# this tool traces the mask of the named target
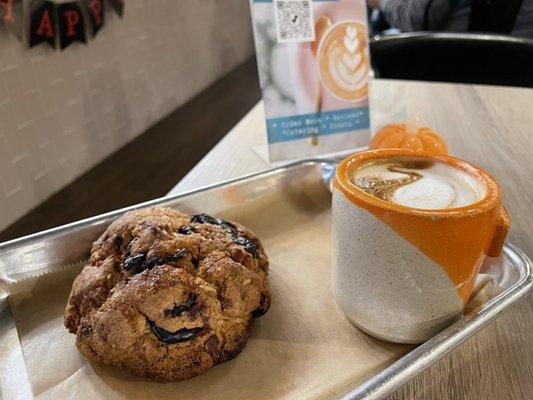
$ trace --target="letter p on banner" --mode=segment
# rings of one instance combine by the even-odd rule
[[[73,2],[58,4],[58,15],[60,38],[61,49],[65,48],[75,41],[87,43],[85,32],[85,25],[81,9],[77,1]]]

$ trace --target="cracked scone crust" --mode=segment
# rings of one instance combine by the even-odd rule
[[[128,213],[113,223],[94,244],[89,261],[74,282],[65,312],[65,325],[70,332],[77,334],[77,347],[89,359],[126,368],[137,375],[174,380],[185,379],[203,373],[212,366],[235,357],[243,349],[249,336],[251,319],[262,315],[269,309],[270,297],[267,280],[268,260],[258,239],[244,227],[203,214],[192,217],[169,208],[152,208]]]

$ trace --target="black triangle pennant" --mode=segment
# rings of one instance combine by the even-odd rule
[[[47,43],[54,48],[56,48],[57,23],[56,25],[57,17],[57,8],[54,2],[49,1],[45,1],[31,12],[30,23],[30,47],[33,47],[43,42]]]
[[[22,0],[0,0],[0,25],[5,25],[9,32],[15,35],[17,38],[22,39],[23,33],[23,4]]]
[[[121,18],[125,15],[124,14],[125,5],[123,0],[108,0],[113,9],[114,9]]]
[[[97,34],[103,26],[105,22],[105,7],[104,0],[85,0],[84,2],[87,13],[91,24],[93,37]]]
[[[61,49],[65,48],[75,41],[87,43],[85,32],[85,24],[81,8],[77,1],[59,4],[58,9],[58,17]]]
[[[0,11],[1,21],[5,23],[11,23],[15,21],[14,6],[15,0],[0,0]]]

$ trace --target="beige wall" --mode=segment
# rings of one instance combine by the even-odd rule
[[[76,43],[59,54],[44,45],[29,49],[0,29],[0,231],[81,174],[173,110],[252,54],[252,43],[248,0],[126,0],[126,17],[122,20],[108,12],[108,21],[99,35],[86,46]],[[176,134],[186,134],[177,127]],[[75,203],[64,207],[76,207]]]

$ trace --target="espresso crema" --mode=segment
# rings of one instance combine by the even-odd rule
[[[385,160],[369,161],[358,168],[351,176],[352,183],[360,189],[382,200],[408,207],[422,209],[446,209],[462,207],[478,202],[485,197],[487,190],[486,186],[482,181],[466,171],[441,162],[435,162],[414,158],[393,158]]]

